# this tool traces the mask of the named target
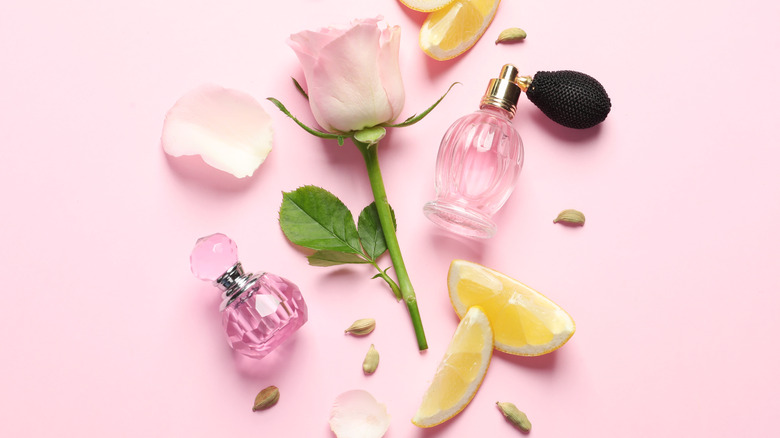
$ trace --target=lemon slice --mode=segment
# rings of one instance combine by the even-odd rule
[[[535,290],[503,274],[478,264],[462,260],[455,260],[451,263],[448,275],[448,289],[453,306],[459,316],[465,315],[470,307],[477,305],[481,307],[489,319],[495,335],[494,345],[496,349],[512,354],[526,356],[538,356],[558,349],[570,339],[575,331],[575,322],[563,309]]]
[[[409,8],[421,12],[431,12],[443,8],[449,4],[454,0],[398,0],[403,4]]]
[[[457,328],[446,352],[436,371],[432,383],[425,393],[421,405],[412,421],[415,425],[425,428],[435,426],[453,417],[465,408],[474,396],[484,377],[492,356],[493,346],[493,333],[488,318],[480,307],[472,307],[465,314]]]
[[[494,17],[499,4],[501,0],[453,0],[449,5],[430,14],[424,22],[420,30],[419,41],[420,46],[425,53],[436,60],[445,60],[453,58],[463,53],[474,45],[484,33]]]

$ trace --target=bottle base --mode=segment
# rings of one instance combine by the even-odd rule
[[[458,205],[440,201],[427,202],[423,208],[424,215],[435,224],[442,228],[460,235],[472,238],[485,239],[491,238],[496,232],[497,228],[494,222],[485,215]]]

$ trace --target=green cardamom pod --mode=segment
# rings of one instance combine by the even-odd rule
[[[372,343],[366,355],[362,365],[365,374],[373,374],[376,370],[378,366],[379,360],[379,354]]]
[[[583,226],[585,222],[585,217],[583,213],[577,210],[571,209],[567,209],[562,211],[561,211],[553,222],[558,223],[560,222],[568,225],[577,226]]]
[[[367,335],[373,331],[376,326],[376,321],[372,318],[366,318],[357,320],[349,327],[345,330],[345,334],[347,333],[358,336],[363,336]]]
[[[273,407],[278,401],[280,396],[279,389],[275,386],[269,386],[258,393],[255,399],[254,405],[252,411],[264,410]]]
[[[525,413],[521,411],[513,404],[509,402],[496,402],[497,406],[509,422],[519,429],[525,432],[529,432],[532,426]]]
[[[523,29],[517,28],[508,28],[501,32],[494,44],[505,43],[509,43],[518,42],[523,40],[527,37],[527,33]]]

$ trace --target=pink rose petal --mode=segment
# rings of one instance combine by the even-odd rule
[[[378,403],[371,394],[363,390],[352,390],[339,395],[336,399],[332,408],[329,422],[331,429],[335,434],[337,438],[381,438],[386,432],[390,424],[390,417],[384,404]]]
[[[271,118],[254,98],[240,91],[209,85],[192,90],[179,99],[166,115],[161,141],[165,152],[176,157],[184,155],[200,155],[207,164],[240,178],[251,176],[264,160],[272,149],[273,130],[271,124]]]

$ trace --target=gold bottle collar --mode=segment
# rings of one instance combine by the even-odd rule
[[[519,98],[522,91],[521,87],[516,83],[518,72],[517,68],[510,64],[505,64],[502,69],[499,78],[491,79],[481,101],[481,105],[489,105],[503,109],[510,113],[511,118],[514,116]]]
[[[489,105],[503,109],[510,113],[510,117],[514,117],[518,101],[521,93],[527,91],[533,80],[531,76],[518,76],[518,71],[516,67],[510,64],[506,64],[502,68],[499,78],[491,79],[481,101],[481,105]]]

